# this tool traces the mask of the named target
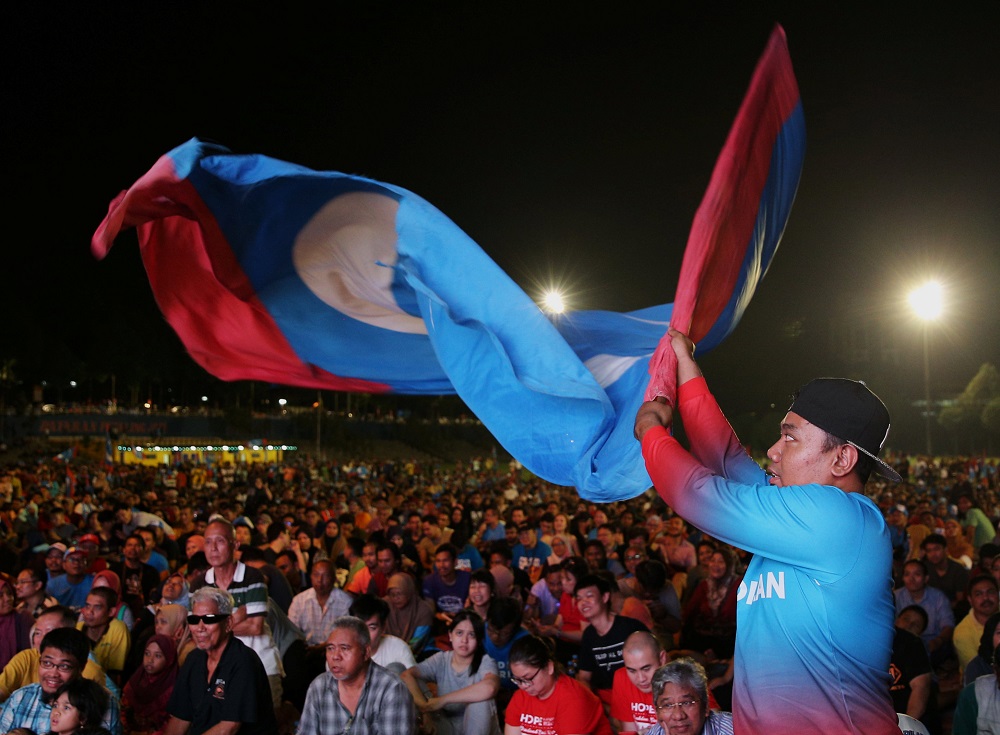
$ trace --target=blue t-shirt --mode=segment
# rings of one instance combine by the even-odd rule
[[[88,574],[77,584],[71,584],[67,579],[66,574],[53,578],[49,581],[46,588],[49,595],[57,599],[61,605],[79,610],[85,605],[87,596],[92,588],[94,574]]]
[[[514,691],[518,688],[511,680],[511,675],[509,664],[509,658],[511,649],[515,641],[529,634],[527,630],[522,627],[517,630],[509,641],[503,648],[496,647],[491,640],[488,634],[484,637],[485,650],[489,657],[495,660],[502,686],[509,690]]]
[[[425,599],[434,603],[437,611],[453,614],[462,610],[468,597],[469,587],[471,576],[469,572],[456,569],[456,580],[450,585],[446,584],[437,572],[423,579],[422,595]]]

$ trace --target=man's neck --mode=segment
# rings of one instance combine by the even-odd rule
[[[592,625],[599,635],[605,635],[610,629],[614,621],[615,614],[608,610],[595,616],[587,622]]]
[[[214,579],[215,585],[221,589],[228,589],[234,578],[237,564],[234,560],[228,563],[217,567],[213,567],[214,573]]]
[[[976,621],[981,625],[985,626],[986,622],[992,614],[982,615],[978,611],[972,610],[973,614]]]
[[[100,640],[110,627],[110,621],[102,626],[85,626],[85,630],[89,640],[96,643]]]
[[[356,704],[365,684],[368,671],[370,667],[370,662],[367,662],[363,669],[350,679],[338,680],[338,690],[342,702],[352,714],[356,714]],[[348,694],[351,698],[351,703],[355,706],[352,710],[344,700],[344,694]]]

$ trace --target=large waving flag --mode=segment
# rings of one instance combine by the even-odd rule
[[[537,475],[556,484],[575,486],[584,498],[605,502],[633,497],[651,486],[631,429],[648,377],[649,361],[671,318],[672,304],[631,313],[577,312],[553,325],[530,299],[463,231],[425,200],[399,186],[335,172],[320,172],[259,155],[242,155],[193,139],[162,157],[147,174],[115,199],[92,241],[93,254],[103,259],[122,228],[137,227],[143,261],[159,306],[198,364],[221,379],[250,379],[314,388],[381,393],[432,394],[457,393],[511,454]],[[796,187],[768,189],[780,202],[752,203],[785,214],[761,222],[773,247],[747,250],[747,241],[738,244],[740,260],[750,260],[742,288],[749,294],[763,275],[779,239]],[[801,165],[802,122],[799,114],[798,152],[774,159],[796,182]],[[746,300],[740,297],[726,329],[714,330],[700,345],[703,350],[715,345],[735,326]],[[745,145],[774,147],[774,142],[752,134]],[[729,282],[721,298],[728,302],[739,282]],[[743,186],[737,170],[733,190]],[[791,68],[786,52],[780,62]]]
[[[721,342],[738,323],[778,246],[798,186],[805,146],[804,120],[798,87],[792,70],[784,32],[779,25],[775,29],[756,68],[750,87],[716,164],[708,189],[696,213],[685,252],[670,325],[692,338],[701,351]],[[676,391],[676,358],[666,335],[650,363],[651,378],[646,394],[647,400],[661,394],[672,401]]]

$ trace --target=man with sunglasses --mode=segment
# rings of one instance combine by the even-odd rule
[[[187,658],[178,675],[167,710],[171,717],[164,728],[163,735],[199,735],[210,730],[229,735],[238,732],[242,735],[272,735],[278,731],[267,675],[257,654],[232,634],[231,623],[233,600],[227,592],[213,587],[202,587],[191,596],[191,613],[188,617],[189,629],[197,647]]]

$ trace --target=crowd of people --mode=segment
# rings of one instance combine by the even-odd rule
[[[302,457],[267,466],[19,464],[0,471],[0,570],[0,732],[121,733],[281,732],[320,733],[410,732],[527,735],[561,732],[729,733],[738,606],[749,594],[743,575],[751,556],[685,523],[652,491],[627,503],[593,504],[510,465],[485,459],[445,466],[414,461],[324,462]],[[941,732],[942,678],[954,673],[969,685],[957,693],[954,732],[976,732],[976,720],[997,715],[996,652],[1000,631],[997,465],[980,459],[944,460],[896,456],[888,458],[905,480],[893,487],[873,480],[865,490],[885,515],[893,545],[896,627],[889,687],[897,711],[923,721],[931,732]]]

